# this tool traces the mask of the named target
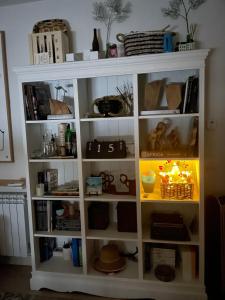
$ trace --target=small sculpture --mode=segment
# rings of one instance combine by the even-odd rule
[[[179,148],[181,143],[180,144],[180,140],[179,133],[177,127],[173,129],[172,129],[170,133],[167,136],[168,148],[172,150],[177,149]]]
[[[162,122],[159,122],[154,130],[149,134],[149,138],[148,138],[150,146],[150,149],[154,151],[155,150],[162,151],[165,147],[166,143],[166,139],[165,135],[167,128],[167,124],[161,121]]]

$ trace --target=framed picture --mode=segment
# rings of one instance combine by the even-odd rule
[[[0,31],[0,162],[11,162],[14,160],[13,155],[11,127],[10,107],[9,96],[8,80],[7,69],[6,55],[5,38],[4,31]]]
[[[91,195],[101,195],[102,193],[102,177],[100,176],[91,176],[86,178],[86,194]]]

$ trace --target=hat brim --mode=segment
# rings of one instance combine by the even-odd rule
[[[96,258],[94,262],[94,268],[98,271],[105,273],[109,273],[118,272],[124,270],[126,267],[126,261],[124,257],[120,257],[116,262],[112,263],[106,263],[102,262],[99,258]]]

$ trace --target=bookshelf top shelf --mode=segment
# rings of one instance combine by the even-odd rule
[[[15,67],[14,70],[21,82],[25,82],[49,80],[83,78],[90,78],[100,76],[113,75],[118,74],[118,75],[143,73],[150,72],[158,72],[168,70],[185,70],[204,67],[205,63],[205,59],[209,53],[209,49],[202,49],[200,50],[185,51],[157,54],[151,54],[135,56],[114,58],[101,59],[90,62],[91,61],[80,61],[68,63],[61,63],[44,65],[34,65]]]

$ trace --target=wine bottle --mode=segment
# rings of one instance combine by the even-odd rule
[[[92,44],[92,51],[99,51],[99,44],[97,36],[97,31],[95,27],[94,30],[94,34]]]
[[[72,132],[70,128],[70,124],[68,124],[67,127],[65,134],[65,144],[66,156],[70,156],[72,152],[72,146],[71,142]]]

